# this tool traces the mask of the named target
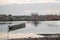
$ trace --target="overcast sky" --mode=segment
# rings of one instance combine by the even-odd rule
[[[60,0],[0,0],[0,5],[3,4],[12,4],[17,3],[15,4],[27,3],[60,3]]]
[[[55,14],[57,12],[58,16],[60,12],[60,0],[0,0],[0,14],[12,14],[12,15],[20,15],[24,13],[26,14],[29,14],[30,15],[30,13],[33,13],[34,12],[35,13],[36,12],[36,13],[40,13],[40,11],[42,11],[42,9],[46,12],[46,11],[48,11],[48,15],[49,13],[52,14],[52,13]],[[40,4],[28,4],[28,3],[40,3]],[[14,5],[14,4],[19,4],[19,6],[18,5]],[[47,13],[43,13],[44,15],[47,14]],[[24,4],[24,5],[20,5],[20,4]],[[41,8],[43,8],[41,9]],[[26,4],[25,4],[26,3]],[[42,6],[43,5],[43,6]],[[31,7],[30,6],[31,6]],[[33,7],[32,6],[33,6]],[[58,10],[57,10],[58,9]],[[52,11],[52,12],[51,11]],[[50,12],[51,12],[51,13]]]

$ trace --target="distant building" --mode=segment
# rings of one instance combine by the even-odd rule
[[[36,13],[32,13],[31,15],[31,19],[35,21],[39,20],[39,15]]]

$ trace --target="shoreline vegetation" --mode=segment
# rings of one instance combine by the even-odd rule
[[[59,21],[60,19],[60,15],[40,15],[36,14],[32,14],[29,16],[22,16],[24,15],[19,16],[7,15],[9,16],[5,15],[0,15],[0,21]]]

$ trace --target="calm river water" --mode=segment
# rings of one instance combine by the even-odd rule
[[[2,37],[1,33],[7,33],[8,31],[8,26],[11,25],[15,25],[23,23],[25,23],[26,27],[24,28],[13,31],[9,32],[12,33],[37,33],[38,34],[43,33],[41,34],[48,33],[60,33],[60,21],[38,21],[38,23],[36,25],[34,22],[30,21],[7,21],[9,22],[5,22],[6,23],[8,24],[1,24],[1,23],[5,23],[3,22],[0,22],[0,36],[1,35]],[[2,38],[1,36],[0,38]]]

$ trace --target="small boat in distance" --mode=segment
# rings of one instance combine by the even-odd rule
[[[0,22],[0,24],[11,24],[13,23],[7,22]]]

